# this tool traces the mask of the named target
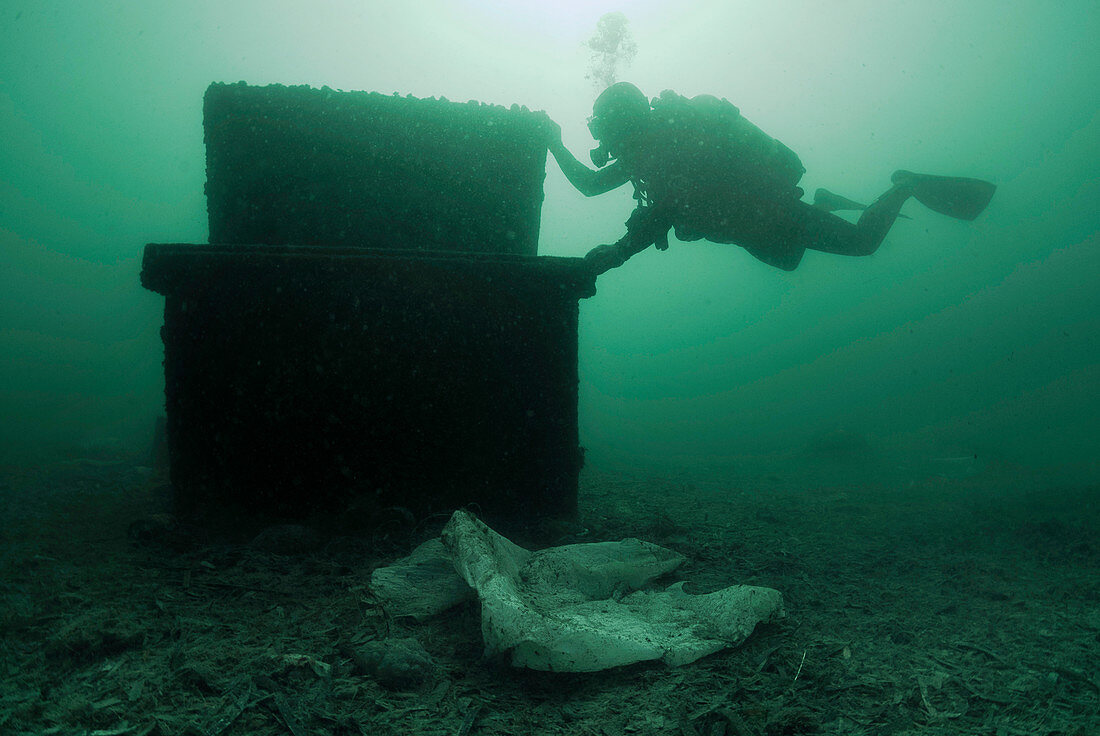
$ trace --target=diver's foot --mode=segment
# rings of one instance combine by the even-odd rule
[[[832,212],[840,210],[865,210],[867,206],[841,196],[822,188],[820,188],[815,191],[813,202],[813,206],[828,212]]]
[[[996,188],[992,183],[976,179],[920,174],[905,170],[898,170],[893,173],[891,180],[895,187],[907,190],[919,201],[930,209],[957,219],[973,220],[984,210],[991,200]]]

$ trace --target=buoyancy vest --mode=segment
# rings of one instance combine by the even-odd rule
[[[711,220],[715,209],[737,205],[738,200],[752,199],[799,198],[802,191],[796,187],[806,169],[796,153],[743,117],[737,107],[725,99],[704,94],[690,99],[668,90],[652,101],[652,123],[644,150],[625,161],[640,205],[666,209],[681,241],[707,237],[709,228],[703,221],[694,222],[693,212],[698,212],[701,220]]]

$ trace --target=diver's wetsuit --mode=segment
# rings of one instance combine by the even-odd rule
[[[894,187],[865,210],[855,224],[801,201],[795,197],[769,198],[742,189],[729,191],[721,214],[713,213],[700,214],[701,207],[689,197],[678,197],[638,207],[627,222],[628,234],[619,242],[627,257],[665,239],[671,227],[680,241],[708,240],[715,243],[739,245],[761,261],[784,270],[796,269],[806,249],[851,256],[870,255],[878,248],[896,219],[902,205],[911,193],[907,188]]]
[[[736,151],[716,144],[698,119],[669,121],[658,116],[642,142],[620,156],[619,161],[635,185],[640,203],[628,222],[628,234],[617,244],[625,259],[656,242],[660,248],[672,227],[679,241],[706,239],[714,243],[737,244],[765,263],[788,271],[796,268],[807,248],[846,256],[868,255],[878,248],[913,188],[902,181],[873,203],[854,224],[800,200],[803,192],[789,177],[778,181],[772,173],[737,156]]]

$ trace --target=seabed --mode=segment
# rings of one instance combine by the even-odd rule
[[[325,534],[298,548],[210,540],[196,529],[147,526],[168,504],[162,476],[125,460],[78,461],[3,469],[0,481],[3,544],[0,731],[13,734],[571,734],[1086,734],[1100,732],[1100,684],[1095,657],[1100,639],[1100,540],[1095,488],[1052,488],[1008,468],[987,468],[976,475],[824,484],[778,477],[673,478],[582,472],[579,526],[563,530],[558,543],[639,537],[678,550],[690,560],[678,574],[698,593],[741,582],[781,589],[789,615],[779,623],[758,628],[744,645],[679,668],[648,664],[584,675],[526,672],[482,658],[476,603],[422,623],[393,620],[368,592],[369,574],[438,532],[445,519],[392,517],[359,534]],[[432,659],[418,674],[383,688],[356,655],[370,641],[415,638]]]

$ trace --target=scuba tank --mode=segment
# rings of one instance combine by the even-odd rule
[[[727,100],[708,95],[700,95],[689,99],[667,89],[651,103],[658,120],[698,139],[697,144],[705,156],[731,168],[730,173],[753,180],[762,187],[779,191],[794,190],[806,169],[797,154],[784,144],[770,136],[741,115],[739,109]]]

